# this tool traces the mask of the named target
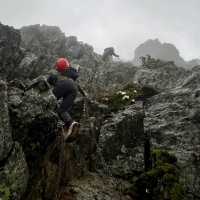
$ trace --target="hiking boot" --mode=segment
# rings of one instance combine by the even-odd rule
[[[80,124],[77,122],[73,121],[66,132],[66,134],[64,136],[64,140],[70,142],[74,141],[77,137],[79,133],[80,128]]]

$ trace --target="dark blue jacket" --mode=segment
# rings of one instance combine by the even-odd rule
[[[67,70],[67,71],[63,73],[63,75],[68,77],[74,80],[75,82],[76,80],[79,76],[79,75],[76,69],[75,69],[71,67]]]

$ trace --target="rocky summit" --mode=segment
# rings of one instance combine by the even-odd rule
[[[0,122],[0,199],[5,200],[84,200],[141,200],[145,199],[158,200],[195,200],[200,198],[200,109],[200,70],[199,66],[187,69],[182,66],[180,61],[176,67],[176,60],[168,61],[160,59],[155,62],[146,62],[139,66],[135,66],[130,62],[107,60],[103,59],[103,55],[95,53],[92,46],[79,41],[75,36],[66,36],[58,27],[42,25],[27,26],[18,30],[0,23],[0,109],[1,113]],[[54,65],[58,57],[67,57],[75,69],[78,65],[80,76],[78,82],[87,95],[87,99],[79,94],[73,106],[71,113],[74,119],[80,123],[80,134],[78,138],[70,142],[65,142],[63,136],[63,125],[57,113],[58,103],[46,79],[49,74],[55,73]]]

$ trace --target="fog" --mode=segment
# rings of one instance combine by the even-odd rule
[[[116,52],[120,55],[122,59],[133,59],[134,55],[134,49],[145,40],[158,38],[163,42],[173,43],[179,50],[182,57],[187,60],[200,57],[199,48],[200,50],[200,28],[198,20],[200,17],[199,7],[200,9],[200,0],[169,0],[167,1],[159,0],[83,0],[85,1],[77,0],[70,1],[66,0],[34,0],[30,1],[24,0],[0,0],[0,19],[1,23],[13,26],[19,28],[26,25],[37,24],[58,25],[66,35],[75,35],[80,40],[91,44],[98,53],[102,53],[104,48],[108,46],[115,46]]]

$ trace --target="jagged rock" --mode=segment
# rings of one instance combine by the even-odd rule
[[[187,77],[186,77],[182,85],[182,87],[187,88],[189,88],[191,91],[199,88],[200,82],[199,78],[200,76],[200,72],[193,72]]]
[[[103,200],[101,199],[108,200],[113,200],[111,199],[119,200],[123,199],[124,200],[130,200],[131,198],[127,195],[123,193],[130,185],[128,182],[121,180],[116,180],[115,178],[103,176],[98,176],[100,175],[93,173],[91,173],[86,176],[79,179],[75,179],[69,183],[69,186],[68,191],[63,192],[61,200],[70,199],[69,197],[71,197],[71,199],[82,200],[95,200],[93,199],[99,200]]]
[[[25,80],[29,78],[29,79],[33,79],[39,76],[47,74],[49,70],[53,69],[52,64],[53,63],[55,62],[55,58],[52,56],[45,55],[43,56],[37,56],[34,54],[30,52],[26,51],[25,53],[24,51],[24,56],[20,63],[19,64],[15,73],[15,77],[16,77],[19,79]]]
[[[28,49],[33,53],[38,56],[44,55],[53,56],[56,58],[59,57],[66,57],[71,60],[76,59],[80,59],[85,56],[87,57],[93,53],[93,48],[90,46],[81,42],[77,41],[77,37],[73,36],[66,37],[64,33],[57,27],[53,26],[39,25],[31,25],[33,26],[29,26],[23,27],[21,28],[22,46],[27,49]]]
[[[3,199],[11,199],[20,200],[23,195],[27,187],[28,177],[29,173],[28,171],[28,167],[25,159],[25,155],[19,143],[15,142],[13,146],[12,151],[9,156],[4,166],[1,166],[0,175],[0,198]]]
[[[29,168],[30,177],[28,182],[28,186],[26,191],[25,198],[29,200],[39,199],[43,196],[48,199],[53,199],[59,192],[60,188],[60,184],[66,185],[72,178],[83,176],[88,170],[95,170],[95,154],[97,142],[97,134],[98,124],[95,117],[94,110],[98,113],[102,111],[102,108],[94,108],[98,106],[91,102],[91,113],[93,112],[93,118],[86,117],[87,120],[81,121],[81,135],[77,140],[77,141],[71,144],[64,144],[62,137],[62,133],[60,129],[57,125],[58,121],[58,117],[55,112],[56,106],[56,100],[47,86],[46,90],[41,89],[39,82],[45,82],[41,77],[32,82],[32,87],[26,91],[16,87],[11,84],[9,90],[9,105],[11,116],[11,120],[13,128],[13,136],[23,147]],[[81,120],[83,116],[83,102],[78,101],[74,109],[76,111],[75,120]]]
[[[100,156],[106,162],[102,165],[108,165],[109,169],[109,173],[115,176],[124,178],[125,179],[129,178],[137,173],[142,171],[144,167],[144,160],[143,156],[144,152],[144,137],[143,120],[144,116],[143,109],[140,105],[136,105],[127,108],[123,111],[116,114],[110,119],[108,119],[101,128],[99,140]]]
[[[199,66],[200,64],[200,59],[193,59],[189,61],[188,64],[191,68],[192,67]]]
[[[0,23],[0,75],[1,79],[10,79],[14,78],[16,70],[17,65],[18,65],[23,57],[23,53],[20,48],[20,42],[21,40],[19,31],[18,31],[11,27],[7,26],[4,25]]]
[[[173,44],[166,43],[162,43],[157,39],[153,40],[149,39],[151,40],[148,40],[136,48],[135,52],[134,63],[134,64],[138,65],[142,64],[140,62],[140,57],[142,56],[151,55],[151,57],[158,59],[160,59],[166,61],[174,61],[177,66],[186,67],[188,65],[180,55],[179,52]]]
[[[64,46],[65,44],[65,36],[58,27],[52,26],[48,26],[44,25],[40,26],[38,23],[37,25],[27,26],[28,27],[23,27],[20,29],[22,40],[22,46],[29,50],[31,50],[34,54],[38,56],[45,55],[54,55],[58,53],[58,52],[62,53],[65,52]]]
[[[199,194],[199,176],[200,178],[199,169],[199,155],[200,139],[199,130],[200,126],[198,118],[198,113],[200,109],[199,105],[199,97],[194,98],[194,91],[189,88],[177,88],[169,91],[163,92],[151,98],[146,105],[146,109],[145,128],[151,136],[152,147],[156,148],[167,149],[172,152],[177,156],[179,164],[181,162],[181,169],[182,173],[181,178],[185,184],[193,194]]]
[[[1,115],[0,120],[0,161],[1,161],[6,158],[11,150],[13,141],[12,140],[12,134],[11,130],[9,114],[8,110],[8,106],[7,87],[6,83],[0,80],[0,111]]]
[[[56,100],[42,81],[31,82],[24,79],[35,78],[39,75],[47,73],[53,66],[57,57],[63,56],[69,57],[73,64],[80,65],[81,86],[85,87],[91,96],[96,97],[102,92],[112,91],[123,84],[137,82],[145,92],[145,109],[146,113],[145,128],[152,138],[152,147],[166,148],[175,153],[181,165],[182,171],[181,178],[189,189],[191,193],[199,195],[199,146],[200,142],[199,135],[199,103],[200,99],[199,84],[199,66],[194,67],[191,71],[177,67],[171,62],[160,61],[156,65],[139,67],[134,67],[132,63],[116,62],[105,63],[100,55],[96,54],[91,46],[78,41],[74,36],[67,37],[56,27],[35,25],[21,29],[22,41],[21,45],[26,49],[20,48],[20,33],[9,27],[0,25],[0,73],[1,79],[8,79],[8,101],[4,82],[0,86],[0,100],[2,117],[0,122],[1,134],[3,138],[0,143],[0,163],[2,167],[7,166],[8,161],[15,152],[12,148],[13,142],[10,129],[12,128],[13,139],[19,142],[23,149],[29,169],[29,175],[28,185],[24,199],[31,200],[46,198],[51,199],[59,193],[59,184],[65,185],[75,177],[84,177],[88,170],[94,172],[96,165],[106,173],[125,179],[132,179],[136,175],[142,172],[144,168],[144,149],[143,145],[145,141],[143,129],[143,110],[140,106],[134,105],[112,116],[104,105],[97,105],[93,103],[88,119],[83,122],[80,138],[72,144],[62,144],[60,138],[60,130],[57,125],[58,117],[55,112]],[[79,192],[78,198],[99,198],[91,194],[99,192],[93,187],[82,187],[81,181],[74,186]],[[83,103],[76,104],[73,113],[74,119],[82,120]],[[26,170],[22,176],[23,187],[19,187],[19,197],[23,193],[26,180],[25,176]],[[98,141],[99,143],[99,158],[95,155]],[[23,153],[19,150],[18,158],[23,160]],[[100,130],[102,119],[107,119]],[[106,199],[112,197],[110,191]],[[88,196],[83,190],[90,191]],[[167,48],[174,48],[167,44]],[[179,56],[176,50],[174,55]],[[107,192],[105,187],[102,192]],[[14,148],[18,145],[14,142]],[[66,170],[64,174],[62,167]],[[99,159],[102,159],[98,166]],[[35,87],[30,88],[31,84]],[[4,173],[1,169],[0,174]]]
[[[48,89],[45,91],[41,91],[37,84],[34,87],[26,91],[26,92],[19,88],[13,86],[13,85],[9,87],[8,93],[9,99],[9,106],[11,117],[11,122],[13,129],[13,136],[14,140],[19,142],[23,147],[24,152],[26,156],[26,160],[28,164],[30,176],[28,182],[28,186],[25,191],[30,195],[25,194],[27,199],[31,199],[37,192],[38,196],[38,200],[41,194],[42,193],[38,191],[43,191],[47,181],[49,181],[42,172],[44,160],[48,146],[50,146],[56,137],[57,125],[58,118],[54,111],[56,107],[56,100],[52,93]],[[56,191],[49,191],[47,188],[46,192],[53,195]],[[59,170],[57,166],[56,171]]]
[[[142,67],[138,69],[134,76],[133,80],[143,86],[150,86],[156,90],[160,91],[169,89],[177,87],[182,85],[185,80],[191,73],[191,71],[188,71],[182,68],[176,66],[170,63],[166,63],[162,66],[159,66],[155,68]]]

